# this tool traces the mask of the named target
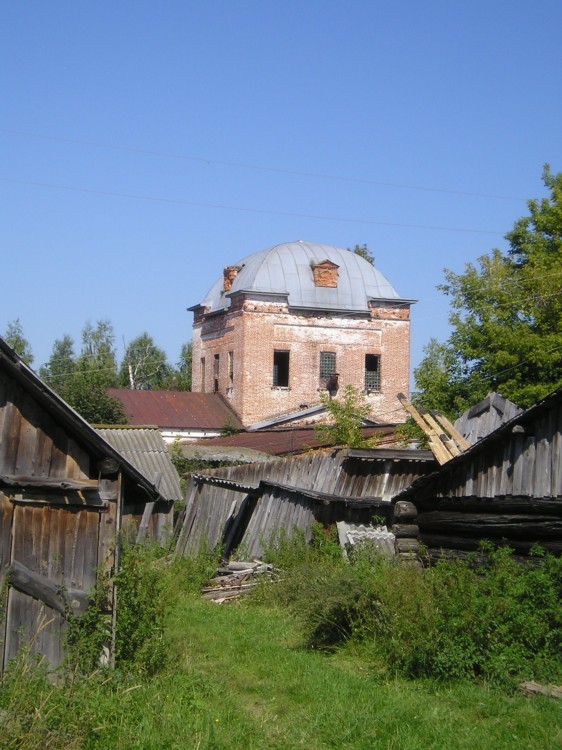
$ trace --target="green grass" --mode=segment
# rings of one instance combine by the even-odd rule
[[[152,658],[148,616],[137,618],[144,636],[141,665],[126,660],[116,672],[71,673],[56,687],[46,679],[41,669],[29,664],[23,653],[19,663],[5,676],[0,691],[0,748],[28,750],[89,750],[100,748],[135,748],[141,750],[283,750],[366,749],[405,750],[490,750],[558,750],[562,745],[562,702],[543,697],[524,697],[497,686],[469,681],[444,682],[438,679],[409,679],[393,675],[369,639],[350,637],[330,652],[309,648],[310,638],[299,610],[278,605],[286,596],[281,585],[261,591],[261,595],[220,606],[201,599],[194,589],[200,578],[208,572],[205,565],[188,569],[191,585],[186,585],[185,567],[171,566],[168,570],[157,562],[155,567],[168,581],[156,598],[154,620],[158,634]],[[149,554],[138,568],[137,562],[122,579],[132,589],[137,608],[149,606],[141,602],[135,582],[151,564]],[[323,573],[325,578],[335,564],[338,581],[348,581],[349,574],[332,560]],[[308,596],[315,596],[310,576],[307,572]],[[414,606],[409,616],[416,618]]]

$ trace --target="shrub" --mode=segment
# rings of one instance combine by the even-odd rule
[[[524,566],[514,560],[510,550],[505,548],[489,551],[487,566],[477,566],[473,560],[441,562],[424,571],[395,559],[383,559],[368,546],[355,550],[349,564],[321,554],[311,546],[306,551],[300,542],[297,556],[289,545],[295,542],[284,538],[281,547],[292,565],[275,591],[276,601],[289,607],[300,621],[304,640],[310,647],[328,649],[347,643],[360,644],[370,655],[372,663],[408,677],[430,677],[442,680],[476,678],[507,685],[518,679],[559,680],[562,676],[562,611],[560,605],[562,586],[562,559],[543,554]]]

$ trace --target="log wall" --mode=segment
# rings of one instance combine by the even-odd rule
[[[437,475],[419,483],[400,496],[416,505],[420,541],[426,546],[431,557],[456,553],[462,556],[479,548],[482,539],[497,544],[507,544],[519,555],[528,555],[532,547],[538,544],[546,550],[558,554],[562,553],[562,407],[560,395],[555,395],[516,419],[513,423],[481,443],[460,459],[444,465]]]

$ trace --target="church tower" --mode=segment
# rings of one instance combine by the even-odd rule
[[[350,250],[300,241],[275,246],[250,255],[226,267],[203,301],[188,309],[194,312],[192,390],[196,392],[218,392],[227,399],[246,427],[267,422],[288,422],[309,412],[320,403],[320,393],[328,390],[334,399],[349,384],[364,392],[371,407],[371,419],[381,422],[396,422],[405,418],[395,395],[409,390],[410,306],[415,300],[402,299],[384,276],[370,263]]]

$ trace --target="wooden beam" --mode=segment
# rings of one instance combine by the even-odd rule
[[[35,491],[25,491],[23,492],[6,492],[4,493],[10,502],[20,505],[25,504],[34,505],[64,507],[76,507],[100,511],[106,511],[109,505],[108,502],[96,496],[85,497],[80,490],[70,493],[64,490],[64,494],[48,495]]]
[[[448,419],[448,418],[434,410],[430,410],[430,413],[452,438],[457,444],[461,451],[467,450],[471,446],[461,434]]]
[[[435,432],[436,435],[445,446],[447,450],[451,455],[453,457],[460,454],[461,451],[451,438],[444,432],[442,427],[433,417],[430,413],[425,410],[419,410],[424,419]]]
[[[59,479],[47,477],[38,477],[18,475],[0,475],[0,486],[11,487],[32,487],[45,490],[58,490],[83,491],[99,491],[99,485],[97,481],[83,481],[68,479]]]
[[[40,600],[60,614],[66,617],[69,612],[77,616],[83,615],[89,603],[88,595],[84,592],[76,589],[66,589],[58,583],[32,571],[21,563],[17,561],[13,561],[8,570],[8,576],[9,584],[23,593]]]
[[[138,528],[136,539],[137,544],[141,542],[145,537],[153,510],[156,503],[153,501],[151,502],[147,502]]]
[[[438,462],[443,465],[452,457],[439,438],[436,430],[427,423],[414,407],[406,398],[404,394],[400,393],[396,397],[418,425],[428,437],[431,449]]]

